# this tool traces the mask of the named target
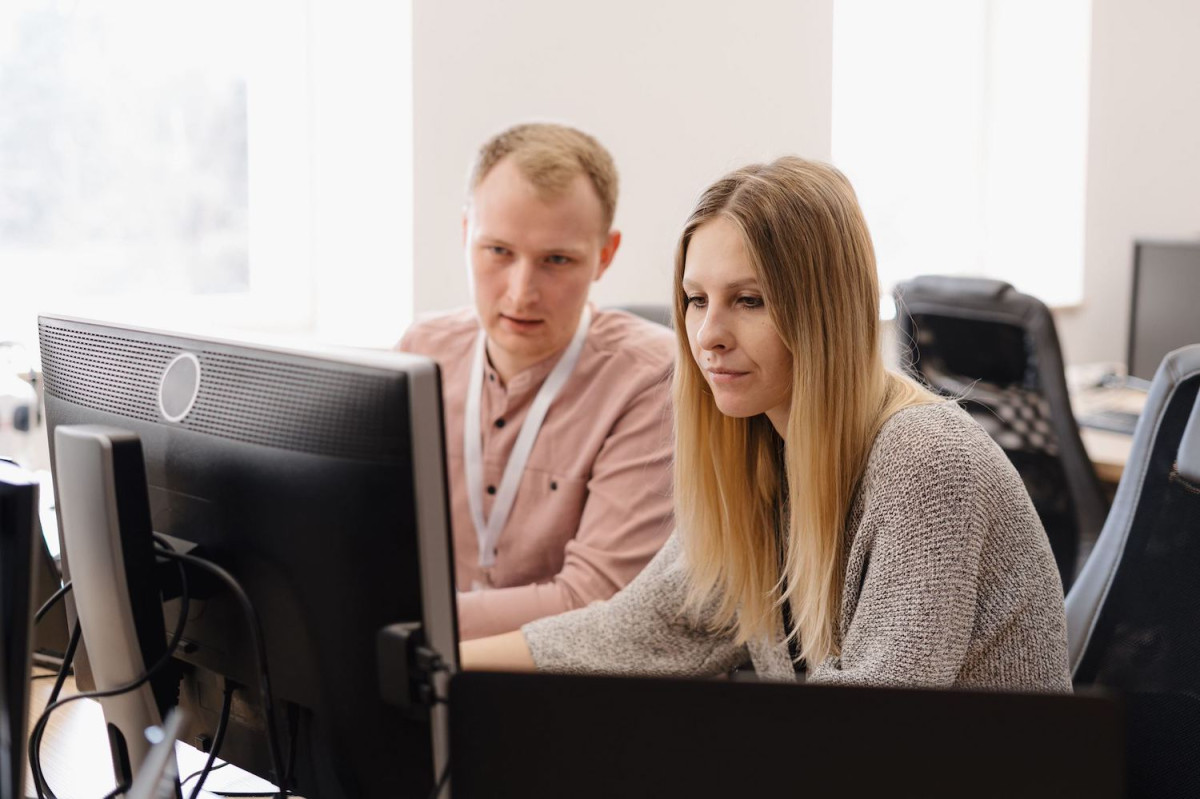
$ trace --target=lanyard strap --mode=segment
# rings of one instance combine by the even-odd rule
[[[486,332],[481,330],[477,339],[472,370],[469,381],[464,424],[464,456],[469,504],[479,546],[479,566],[485,569],[494,565],[496,544],[510,514],[522,475],[547,412],[573,371],[580,357],[591,319],[590,307],[585,306],[577,329],[569,345],[539,390],[524,421],[505,468],[489,517],[485,520],[483,510],[483,470],[481,420],[481,401],[486,354]]]

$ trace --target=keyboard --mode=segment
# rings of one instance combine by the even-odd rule
[[[1134,433],[1140,415],[1134,412],[1117,410],[1100,410],[1078,416],[1077,421],[1081,427],[1085,427],[1130,435]]]

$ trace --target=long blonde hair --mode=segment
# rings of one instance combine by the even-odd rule
[[[814,665],[841,648],[836,631],[846,559],[846,526],[851,500],[877,431],[900,408],[937,399],[911,381],[884,369],[879,346],[879,289],[871,240],[855,195],[847,179],[832,166],[787,156],[768,164],[751,165],[727,175],[705,191],[685,226],[676,251],[674,316],[679,352],[674,388],[676,411],[675,497],[677,521],[690,574],[689,607],[695,609],[716,599],[715,625],[734,631],[740,642],[774,635],[781,602],[788,601],[802,657]],[[721,216],[740,229],[774,327],[792,356],[792,392],[785,445],[766,417],[732,418],[720,413],[703,373],[692,357],[685,326],[685,295],[681,287],[688,247],[697,228]]]

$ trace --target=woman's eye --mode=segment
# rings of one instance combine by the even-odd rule
[[[690,295],[685,298],[685,307],[704,307],[706,300],[703,296],[695,295]]]
[[[745,307],[750,308],[758,308],[763,306],[763,301],[761,297],[747,295],[740,297],[738,301]]]

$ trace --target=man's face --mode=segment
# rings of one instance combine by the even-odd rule
[[[510,157],[497,163],[475,189],[464,215],[464,236],[467,262],[471,272],[476,310],[488,338],[488,352],[494,366],[505,381],[526,368],[564,349],[570,342],[588,298],[590,284],[604,273],[620,242],[620,233],[604,230],[602,203],[587,176],[580,174],[561,193],[547,198],[525,178]]]

